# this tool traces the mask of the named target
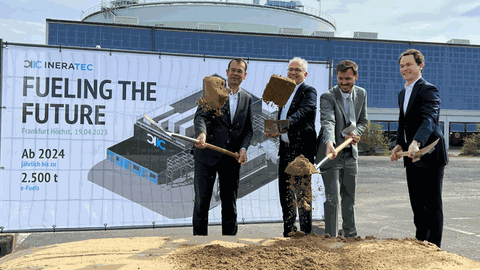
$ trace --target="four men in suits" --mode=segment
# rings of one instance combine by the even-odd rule
[[[394,161],[401,158],[395,154],[403,150],[408,151],[408,157],[404,157],[404,164],[406,171],[408,190],[416,228],[416,238],[421,241],[426,240],[440,247],[441,243],[443,227],[442,188],[444,168],[448,161],[443,134],[439,127],[440,100],[438,89],[421,77],[425,63],[424,57],[419,50],[411,49],[402,53],[399,59],[400,71],[406,82],[404,89],[398,94],[399,116],[396,146],[390,154],[390,159]],[[435,141],[436,139],[440,139],[436,146],[434,152],[423,156],[416,162],[411,161],[417,151]]]
[[[338,84],[320,97],[320,108],[321,128],[318,145],[317,162],[321,161],[327,154],[332,154],[331,160],[322,168],[327,170],[322,176],[325,188],[326,200],[324,204],[325,222],[325,232],[333,237],[337,237],[338,215],[339,202],[341,206],[343,221],[342,225],[345,237],[357,237],[355,218],[355,197],[358,150],[356,144],[367,125],[367,92],[362,88],[354,85],[358,77],[358,66],[352,61],[346,60],[339,63],[336,67],[336,72]],[[353,142],[336,155],[335,148],[349,138],[353,138]]]
[[[339,203],[341,207],[343,221],[342,225],[345,237],[356,237],[355,210],[355,197],[358,149],[356,145],[367,126],[367,90],[354,85],[358,78],[358,67],[354,62],[347,60],[340,62],[336,68],[338,85],[320,96],[321,132],[316,140],[315,124],[317,92],[313,87],[305,84],[308,64],[305,60],[297,57],[289,61],[288,76],[298,84],[284,107],[279,109],[278,120],[288,119],[290,124],[287,133],[264,133],[268,137],[280,137],[278,176],[280,199],[283,215],[285,237],[291,236],[298,229],[295,225],[297,207],[295,201],[303,201],[307,190],[302,190],[299,178],[294,178],[294,189],[289,188],[290,175],[285,172],[286,166],[302,153],[313,164],[316,153],[317,162],[332,153],[330,162],[322,168],[327,170],[323,176],[326,197],[325,208],[325,233],[337,237]],[[439,127],[440,98],[437,88],[423,79],[424,56],[417,50],[411,49],[403,52],[399,59],[400,71],[406,82],[405,87],[398,96],[400,111],[396,145],[389,156],[392,161],[399,159],[398,152],[408,149],[408,157],[403,158],[407,176],[408,189],[416,228],[416,238],[434,243],[440,247],[443,227],[443,216],[441,195],[444,167],[448,162],[443,135]],[[239,87],[246,76],[247,64],[243,59],[233,59],[229,64],[227,71],[228,83],[231,93],[223,108],[221,116],[216,116],[213,111],[204,111],[200,105],[195,115],[195,132],[199,141],[195,149],[195,201],[193,219],[193,235],[207,235],[208,214],[215,178],[218,172],[222,205],[222,235],[235,235],[238,231],[236,208],[240,164],[246,164],[247,158],[246,152],[253,134],[251,96]],[[312,232],[311,204],[309,209],[298,207],[300,228],[306,235]],[[412,162],[415,152],[439,138],[440,140],[433,153],[425,155],[417,162]],[[205,141],[240,154],[238,160],[206,148]],[[334,148],[349,138],[353,139],[352,143],[336,155]]]
[[[229,96],[221,110],[221,116],[216,116],[213,110],[206,111],[201,104],[197,109],[194,119],[195,134],[200,143],[196,144],[194,153],[195,165],[194,186],[195,196],[193,216],[193,235],[208,235],[208,213],[216,176],[218,174],[222,214],[222,235],[236,235],[238,229],[236,203],[240,174],[240,165],[246,164],[247,160],[246,152],[250,144],[253,133],[252,108],[252,96],[240,88],[240,85],[247,75],[247,63],[242,59],[236,58],[231,60],[226,71],[227,77],[227,86],[231,91]],[[239,152],[239,160],[234,158],[206,148],[206,142],[234,152]]]
[[[279,159],[278,171],[279,175],[278,179],[280,200],[282,210],[284,225],[284,229],[283,236],[288,237],[298,230],[295,224],[297,208],[295,202],[304,201],[310,206],[298,206],[300,229],[306,234],[311,233],[312,227],[312,218],[311,203],[305,197],[307,189],[311,189],[311,183],[307,184],[307,187],[303,189],[301,183],[301,178],[297,177],[294,178],[294,190],[290,189],[288,181],[291,176],[285,173],[286,166],[298,156],[302,154],[312,163],[314,162],[316,137],[315,123],[317,104],[317,92],[312,86],[306,85],[304,81],[308,74],[307,72],[308,64],[304,59],[295,57],[289,62],[287,76],[295,81],[296,85],[294,92],[291,95],[284,108],[280,108],[278,115],[279,120],[289,120],[289,127],[287,133],[279,134],[266,133],[266,137],[275,137],[280,136]]]

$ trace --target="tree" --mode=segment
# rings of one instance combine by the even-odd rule
[[[359,153],[362,155],[384,155],[388,153],[388,139],[383,133],[382,129],[382,125],[374,123],[368,122],[366,130],[362,134],[360,142],[358,143]]]

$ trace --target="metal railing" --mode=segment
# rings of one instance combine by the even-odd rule
[[[255,6],[270,7],[277,8],[285,10],[301,12],[307,14],[313,15],[317,17],[321,18],[329,22],[336,28],[336,22],[334,18],[328,14],[318,9],[306,6],[301,6],[293,7],[287,6],[283,7],[280,5],[265,5],[266,1],[264,0],[256,1],[258,0],[213,0],[207,1],[203,0],[199,0],[179,1],[177,2],[169,0],[139,0],[135,1],[129,0],[124,1],[112,0],[101,0],[101,3],[82,11],[81,18],[82,20],[91,14],[105,10],[114,10],[121,7],[129,6],[139,4],[149,4],[162,3],[179,4],[191,2],[200,2],[207,3],[211,2],[224,3],[237,3],[251,5]]]

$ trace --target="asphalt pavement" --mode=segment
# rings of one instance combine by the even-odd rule
[[[412,212],[410,207],[405,174],[402,161],[390,162],[389,157],[367,157],[361,156],[359,160],[359,173],[357,181],[356,203],[357,229],[360,236],[374,236],[380,239],[414,237],[415,231]],[[480,158],[473,158],[452,156],[445,170],[443,189],[444,225],[442,249],[480,262],[480,183],[478,174],[480,163]],[[17,234],[16,250],[13,254],[0,258],[0,262],[31,252],[36,247],[90,239],[121,237],[157,236],[175,238],[185,238],[200,242],[208,240],[192,236],[192,226],[164,228],[121,230],[31,233],[27,234]],[[282,237],[283,223],[262,223],[260,224],[240,224],[237,236],[233,237],[221,237],[221,226],[209,226],[209,240],[218,239],[233,241],[243,238],[269,238]],[[314,232],[323,235],[324,221],[314,221]],[[450,151],[450,155],[458,155],[459,149]]]

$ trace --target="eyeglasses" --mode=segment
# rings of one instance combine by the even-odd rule
[[[303,70],[299,68],[294,68],[296,69],[292,68],[288,68],[287,70],[288,72],[299,73],[303,71]]]

